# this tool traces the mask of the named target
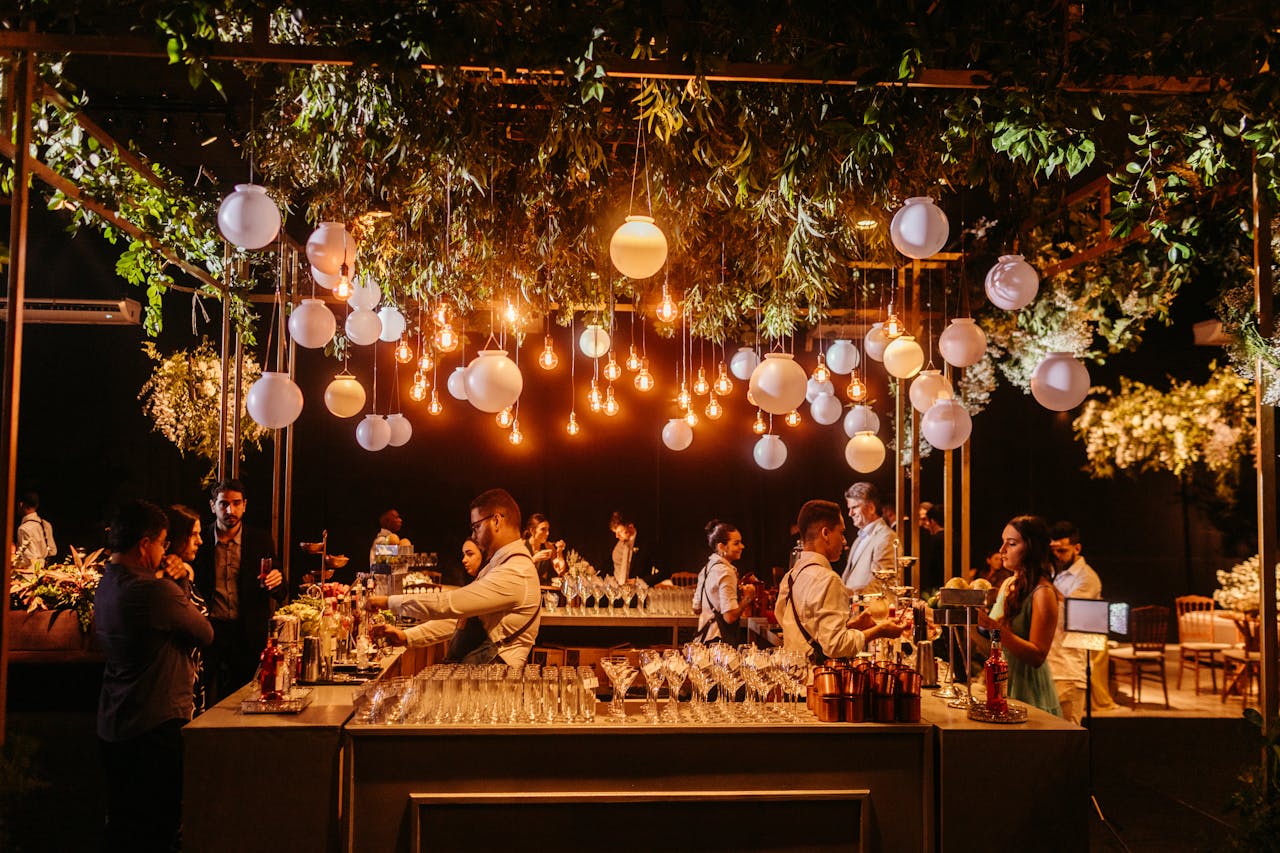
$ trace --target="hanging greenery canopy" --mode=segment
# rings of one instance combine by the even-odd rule
[[[1021,387],[1043,352],[1067,348],[1097,361],[1139,342],[1147,321],[1166,321],[1174,296],[1188,286],[1216,292],[1235,367],[1250,376],[1255,358],[1280,366],[1280,346],[1258,333],[1251,302],[1251,180],[1256,167],[1265,198],[1275,203],[1280,81],[1269,63],[1277,38],[1277,12],[1269,2],[1092,5],[1024,2],[994,4],[771,2],[623,4],[584,0],[532,4],[407,2],[231,2],[119,3],[106,20],[88,4],[28,2],[6,24],[14,32],[33,21],[39,33],[103,33],[161,45],[195,85],[222,87],[234,77],[247,77],[257,104],[246,142],[264,182],[295,220],[350,222],[360,243],[357,267],[400,306],[446,304],[463,313],[509,299],[543,310],[608,309],[610,296],[650,307],[664,279],[690,310],[693,334],[719,341],[743,337],[755,322],[766,337],[787,335],[848,310],[883,305],[901,259],[888,242],[888,217],[908,196],[933,195],[952,220],[950,250],[966,260],[921,277],[925,301],[937,312],[981,314],[1002,373]],[[37,130],[42,158],[104,201],[145,220],[185,259],[219,277],[224,274],[213,218],[222,188],[188,187],[161,171],[159,183],[126,178],[130,165],[88,141],[60,114],[93,106],[94,90],[70,62],[45,65],[45,82],[71,99],[68,108],[44,103]],[[672,247],[665,272],[642,282],[623,278],[608,263],[608,239],[629,212],[654,216]],[[1019,312],[998,312],[981,298],[980,275],[996,256],[1016,249],[1045,274],[1037,300]],[[171,266],[135,240],[121,261],[122,273],[150,288],[153,330]],[[1081,207],[1077,191],[1101,179],[1111,186]],[[77,207],[77,221],[95,221],[95,214]]]

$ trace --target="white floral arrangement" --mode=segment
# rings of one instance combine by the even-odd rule
[[[566,569],[568,574],[589,576],[596,573],[594,567],[579,554],[576,550],[571,549],[566,552]]]
[[[1260,609],[1261,601],[1259,555],[1254,555],[1228,571],[1220,570],[1216,573],[1220,587],[1212,593],[1214,600],[1221,608],[1246,613],[1257,613]],[[1277,578],[1280,582],[1280,563],[1276,567]],[[1277,589],[1277,605],[1280,606],[1280,587]]]
[[[211,461],[217,460],[220,397],[223,383],[220,359],[212,343],[206,340],[193,350],[180,350],[163,357],[151,342],[143,343],[143,350],[157,365],[139,393],[145,415],[152,421],[154,429],[175,445],[182,454],[194,453]],[[242,410],[238,419],[242,446],[260,448],[262,438],[269,433]],[[241,401],[245,399],[249,388],[261,375],[261,367],[251,360],[245,360],[243,371]],[[234,437],[234,423],[228,426],[227,445],[232,445]]]

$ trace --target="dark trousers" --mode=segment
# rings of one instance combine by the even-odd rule
[[[181,729],[186,720],[172,719],[135,738],[116,742],[100,741],[106,787],[107,819],[102,849],[108,853],[119,851],[173,851],[181,848],[181,819],[183,760]]]
[[[204,650],[204,675],[208,706],[211,707],[252,680],[261,648],[251,648],[246,638],[244,624],[240,621],[210,619],[214,630],[214,642]]]

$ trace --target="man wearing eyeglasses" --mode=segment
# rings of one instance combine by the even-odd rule
[[[477,497],[470,505],[471,536],[487,561],[471,584],[458,588],[415,595],[369,596],[369,606],[374,609],[389,607],[397,617],[406,616],[429,620],[403,630],[392,626],[374,626],[392,645],[427,645],[449,638],[448,662],[524,664],[537,638],[541,608],[541,590],[532,557],[521,535],[521,515],[518,505],[507,491],[493,488]]]

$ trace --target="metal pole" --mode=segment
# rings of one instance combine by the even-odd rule
[[[912,583],[909,578],[903,578],[903,584],[918,588],[921,577],[921,533],[919,519],[921,473],[920,468],[920,414],[912,404],[909,406],[911,422],[911,505],[909,527],[911,539],[910,555],[916,558],[912,564],[912,571],[917,583]],[[905,316],[914,318],[914,322],[908,324],[904,319],[904,327],[913,331],[919,344],[924,328],[921,315],[917,308],[919,302],[920,264],[917,259],[911,265],[911,283]]]
[[[230,419],[231,429],[231,461],[230,468],[232,478],[240,479],[241,438],[241,422],[243,415],[243,390],[244,360],[243,337],[238,325],[234,332],[234,343],[235,353],[233,398],[234,404]]]
[[[944,484],[943,488],[944,512],[944,583],[957,574],[953,553],[955,537],[954,523],[955,515],[954,505],[955,481],[955,451],[949,450],[944,452]],[[944,363],[944,375],[950,382],[952,370],[951,365]]]
[[[219,402],[219,427],[217,477],[219,481],[227,479],[227,434],[229,418],[228,403],[230,384],[230,340],[231,331],[230,300],[231,254],[230,244],[224,241],[224,252],[222,276],[222,324],[220,342],[221,375],[222,379]]]
[[[278,264],[276,290],[276,369],[281,372],[292,372],[286,369],[285,350],[285,305],[292,305],[292,295],[288,292],[286,282],[286,256],[287,250],[283,240],[279,240],[277,244],[278,252]],[[272,442],[272,491],[271,514],[271,535],[278,555],[279,549],[280,512],[282,493],[283,433],[275,429]]]
[[[291,589],[291,566],[292,512],[294,446],[295,426],[291,425],[285,433],[285,441],[283,469],[283,517],[281,537],[277,547],[278,556],[282,563],[286,589]],[[298,264],[295,249],[289,249],[290,290],[290,305],[297,294],[297,278]],[[289,348],[289,375],[296,380],[295,360],[296,352],[296,343],[290,339]],[[323,566],[321,572],[321,580],[323,583]]]
[[[1276,723],[1278,710],[1276,592],[1275,566],[1277,561],[1277,516],[1275,408],[1266,404],[1267,376],[1263,359],[1259,357],[1255,364],[1255,398],[1257,430],[1257,496],[1260,573],[1260,615],[1261,645],[1260,698],[1264,731],[1269,734]],[[1269,340],[1274,332],[1271,208],[1267,194],[1267,178],[1259,173],[1255,157],[1253,178],[1255,296],[1259,335]],[[1272,763],[1264,756],[1263,765],[1265,775]],[[1264,790],[1270,790],[1270,780],[1264,780]]]
[[[5,340],[3,397],[0,403],[0,419],[3,423],[3,453],[5,472],[3,507],[4,529],[3,589],[7,598],[11,583],[11,555],[15,546],[15,506],[23,337],[31,149],[33,131],[31,117],[34,93],[35,55],[28,51],[17,55],[11,80],[17,129],[16,148],[13,160],[13,185],[10,204],[10,256],[7,287],[7,319]],[[5,711],[7,700],[9,641],[6,622],[9,609],[6,604],[0,604],[0,745],[3,745],[6,730]]]

